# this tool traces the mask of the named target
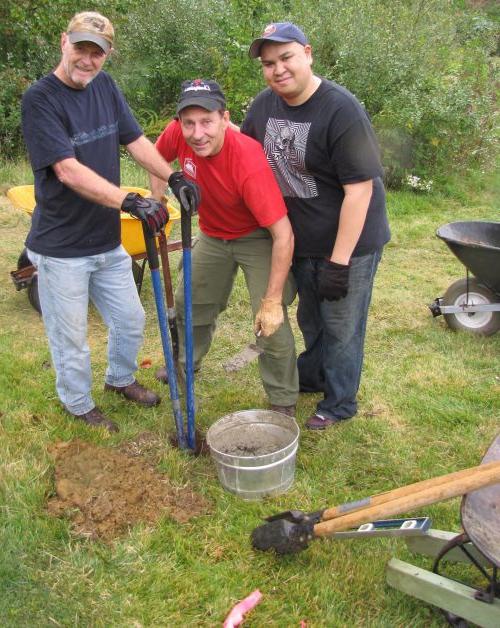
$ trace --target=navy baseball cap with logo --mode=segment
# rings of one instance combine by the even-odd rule
[[[249,50],[249,56],[252,58],[256,58],[260,56],[260,51],[263,44],[267,42],[283,43],[292,42],[296,42],[304,46],[308,44],[307,38],[301,29],[291,22],[279,22],[277,23],[271,23],[266,26],[261,36],[253,41]]]
[[[205,109],[209,111],[225,110],[226,106],[225,97],[218,83],[212,80],[198,79],[184,81],[181,86],[181,91],[176,110],[177,114],[185,108],[192,106],[197,106]]]

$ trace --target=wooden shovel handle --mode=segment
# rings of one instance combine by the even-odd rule
[[[314,536],[319,537],[330,536],[336,532],[344,530],[385,517],[402,514],[414,509],[458,496],[493,484],[500,483],[500,461],[467,469],[458,477],[449,478],[456,474],[450,474],[437,479],[446,480],[423,489],[414,489],[422,483],[402,487],[408,489],[413,488],[413,492],[380,504],[372,506],[319,523],[314,526]]]
[[[167,239],[163,230],[162,230],[159,235],[158,239],[160,254],[162,262],[162,268],[165,287],[166,300],[168,308],[173,308],[174,306],[173,288],[172,283],[170,268],[168,253],[168,246]]]
[[[489,463],[440,476],[432,478],[401,487],[359,500],[350,502],[327,509],[322,514],[321,521],[326,521],[353,512],[366,509],[368,507],[383,504],[408,495],[412,495],[419,491],[438,486],[453,480],[457,480],[468,477],[472,471],[479,468],[484,469],[500,464],[500,461],[494,461]]]

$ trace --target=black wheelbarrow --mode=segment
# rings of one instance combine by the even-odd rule
[[[451,284],[443,296],[436,298],[429,307],[434,317],[443,314],[447,325],[453,330],[463,330],[483,335],[492,335],[500,329],[500,222],[465,221],[446,224],[437,230],[436,235],[443,240],[454,254],[466,266],[466,277],[458,280]]]

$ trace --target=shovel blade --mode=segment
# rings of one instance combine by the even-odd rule
[[[265,351],[263,349],[254,344],[250,344],[222,365],[226,372],[233,372],[238,371],[254,360]]]

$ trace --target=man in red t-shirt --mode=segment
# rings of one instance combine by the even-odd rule
[[[285,308],[293,299],[295,290],[288,276],[295,242],[283,198],[262,148],[258,142],[230,128],[229,117],[222,91],[216,81],[197,79],[183,82],[177,109],[178,118],[168,125],[156,142],[156,148],[168,163],[178,159],[185,177],[195,182],[201,190],[199,213],[200,236],[192,254],[193,323],[194,364],[196,370],[210,347],[218,316],[226,308],[238,268],[242,268],[250,297],[257,343],[264,351],[259,357],[259,367],[264,388],[269,398],[271,408],[293,416],[298,395],[298,381],[294,340]],[[160,199],[165,192],[166,182],[151,176],[151,186],[154,198]],[[176,293],[180,338],[183,339],[183,294],[179,288]],[[180,363],[186,362],[182,339],[180,345]]]

